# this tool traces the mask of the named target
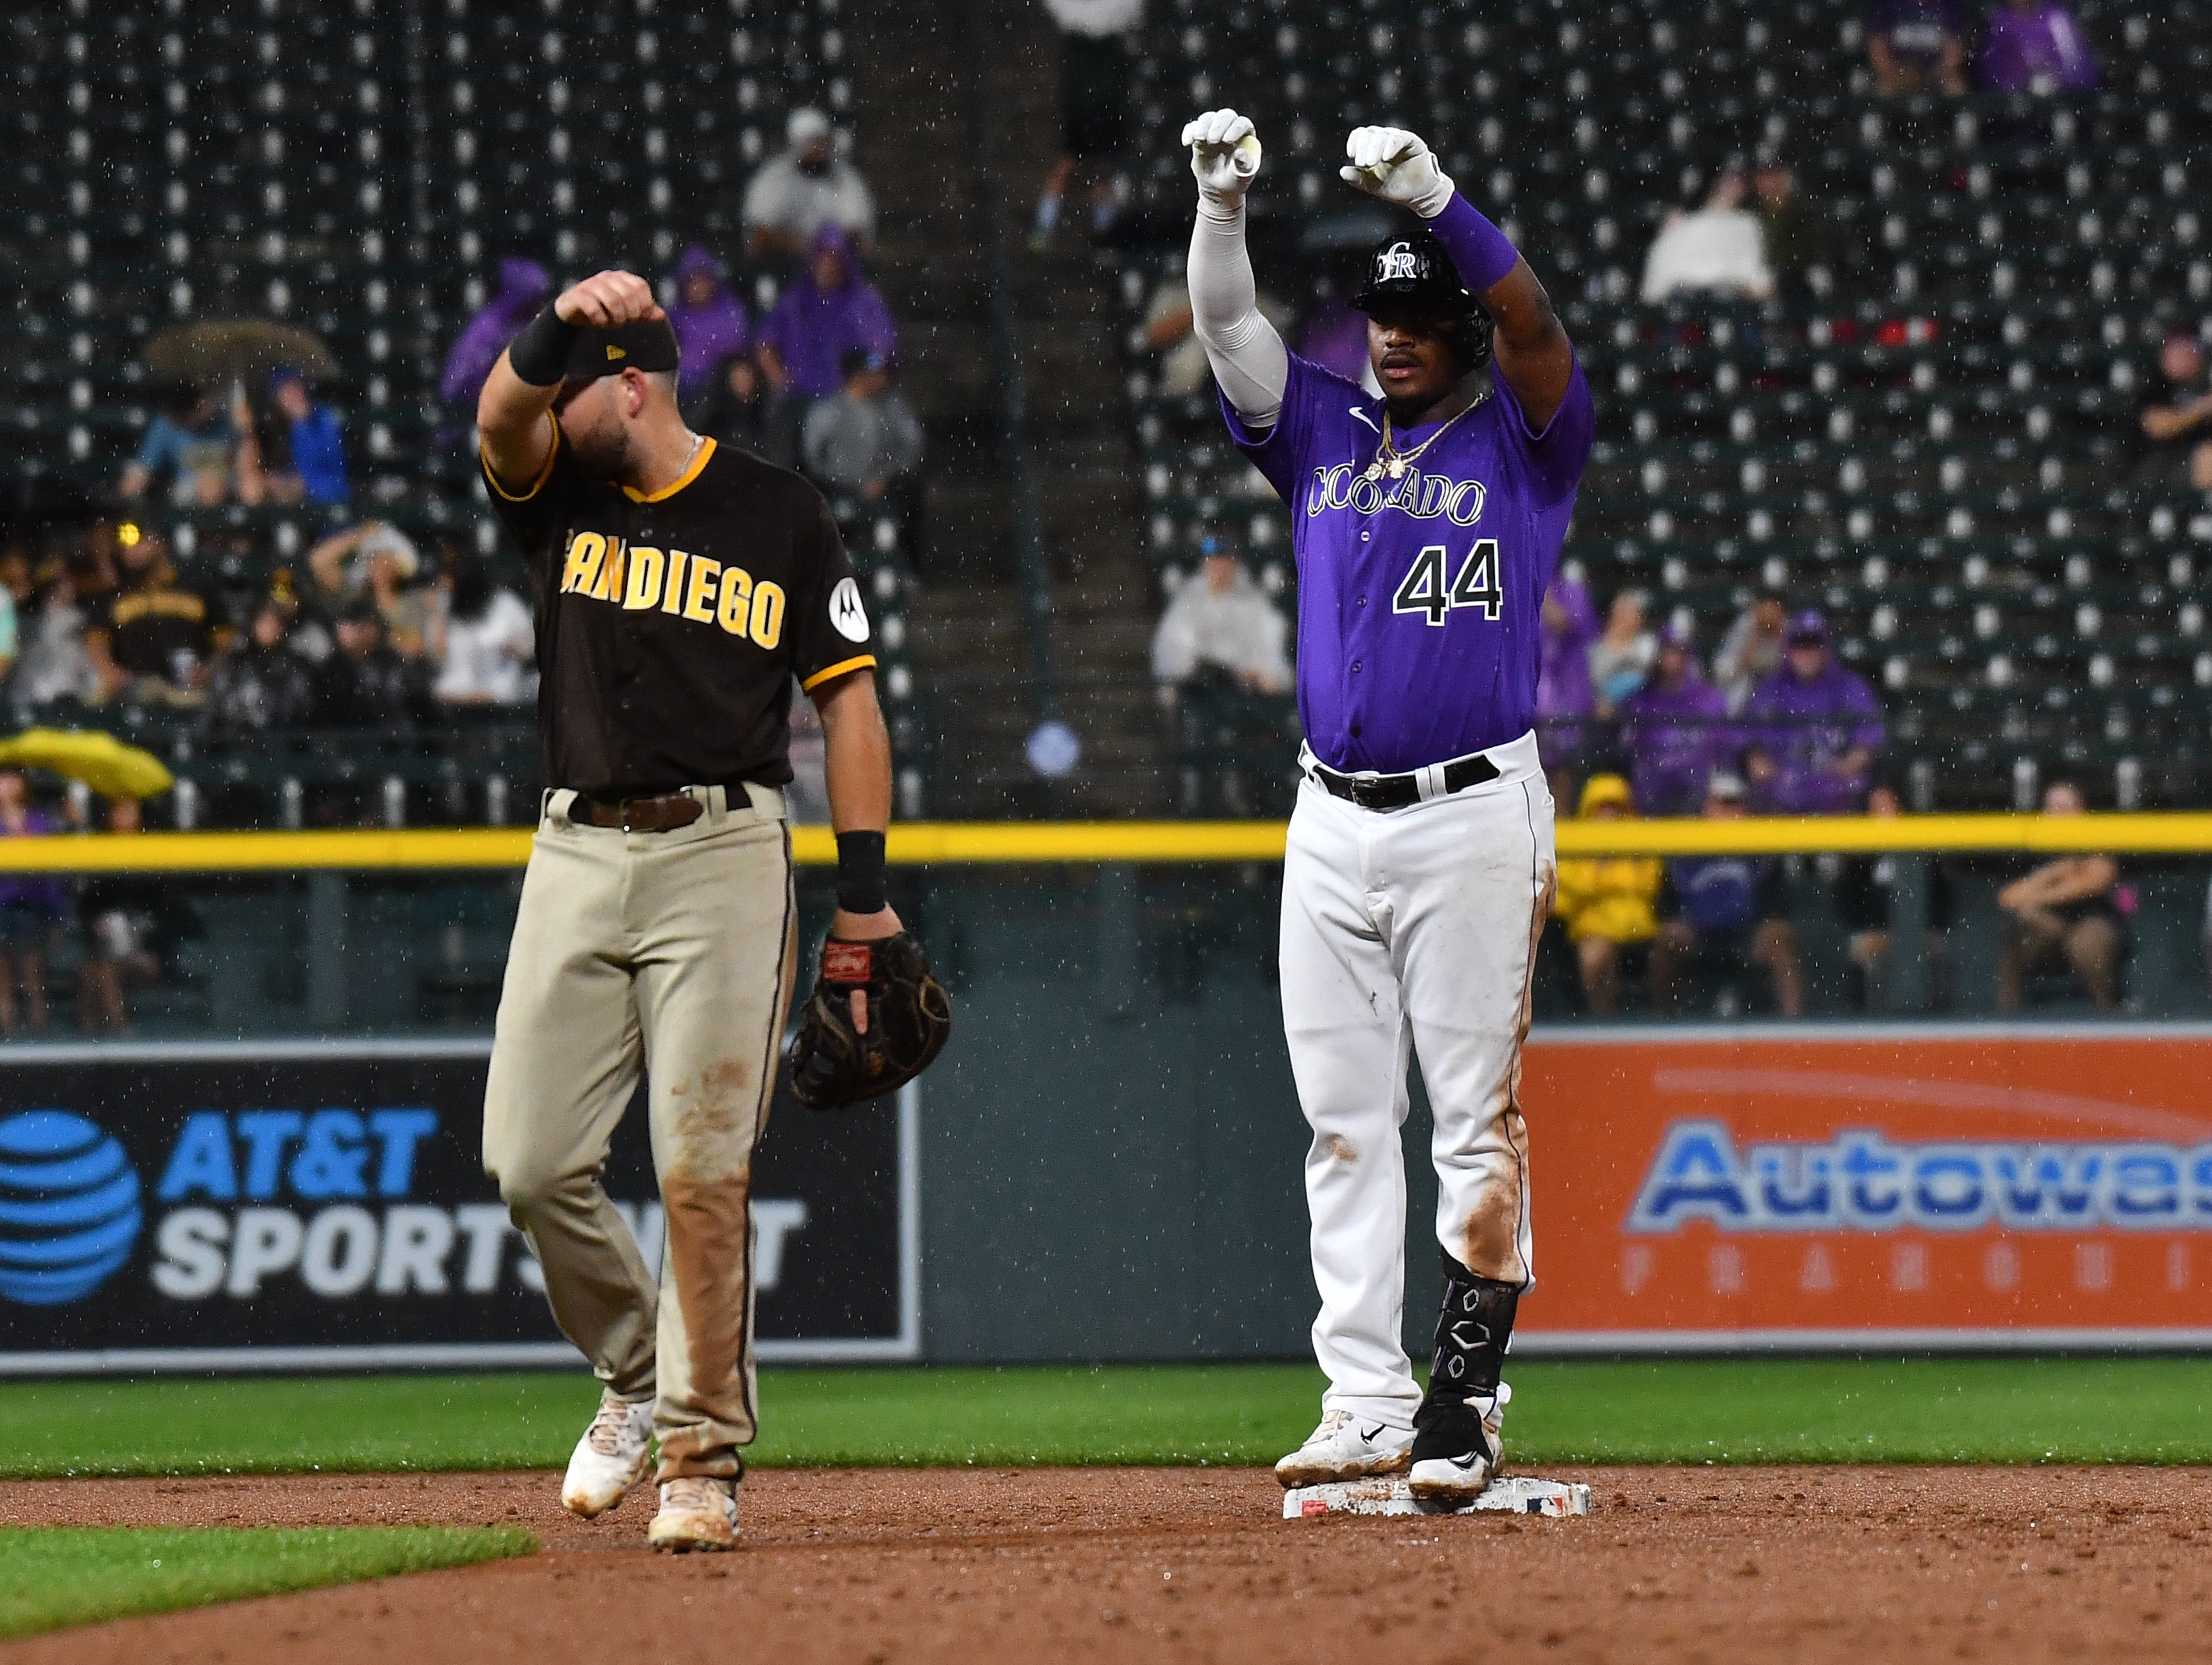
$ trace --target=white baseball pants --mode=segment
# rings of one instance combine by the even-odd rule
[[[1401,1340],[1407,1185],[1399,1133],[1408,1113],[1407,1057],[1417,1053],[1433,1115],[1431,1152],[1440,1183],[1436,1232],[1443,1249],[1479,1275],[1526,1285],[1533,1282],[1526,1130],[1517,1097],[1535,948],[1555,888],[1553,808],[1532,733],[1489,752],[1498,779],[1393,811],[1371,811],[1332,796],[1309,779],[1301,787],[1290,825],[1281,915],[1280,976],[1285,1031],[1296,1085],[1313,1136],[1305,1166],[1312,1260],[1321,1303],[1311,1336],[1329,1384],[1323,1407],[1407,1427],[1421,1397]]]

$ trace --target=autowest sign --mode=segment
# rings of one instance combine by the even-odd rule
[[[0,1375],[190,1368],[295,1368],[578,1363],[546,1310],[540,1268],[483,1172],[478,1145],[488,1042],[434,1042],[18,1047],[0,1061]],[[917,1103],[911,1090],[896,1103],[832,1117],[799,1110],[782,1090],[755,1163],[758,1334],[764,1359],[911,1358],[918,1352]],[[649,1264],[659,1264],[662,1224],[640,1102],[618,1132],[604,1181]]]
[[[1523,1304],[1516,1347],[1534,1352],[2090,1346],[2212,1348],[2212,1031],[2188,1029],[1747,1026],[1732,1029],[1540,1033],[1528,1046],[1522,1092],[1530,1127],[1539,1284]]]

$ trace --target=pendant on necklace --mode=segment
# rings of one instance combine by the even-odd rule
[[[1389,465],[1389,477],[1394,480],[1402,479],[1407,471],[1407,464],[1403,459],[1393,457]]]
[[[1378,459],[1364,471],[1363,477],[1368,483],[1378,483],[1382,477],[1383,470],[1383,463]]]

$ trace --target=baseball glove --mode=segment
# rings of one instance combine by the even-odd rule
[[[875,941],[825,941],[817,980],[805,1008],[790,1051],[793,1091],[799,1103],[817,1110],[841,1107],[892,1092],[926,1069],[943,1048],[951,1030],[949,1000],[919,941],[902,932]],[[854,1028],[850,997],[854,989],[866,991],[867,1021],[865,1034]]]

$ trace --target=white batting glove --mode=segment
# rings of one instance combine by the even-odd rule
[[[1202,199],[1230,212],[1240,206],[1260,167],[1262,150],[1251,120],[1230,108],[1207,112],[1186,125],[1181,142],[1190,149],[1192,168]]]
[[[1352,130],[1346,141],[1347,164],[1340,170],[1343,180],[1366,192],[1410,208],[1424,219],[1433,218],[1449,204],[1455,189],[1453,180],[1442,172],[1434,155],[1419,136],[1401,128],[1368,126]]]

